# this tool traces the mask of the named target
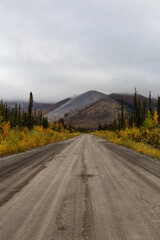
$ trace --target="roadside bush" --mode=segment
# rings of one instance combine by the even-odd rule
[[[80,134],[78,133],[70,133],[69,131],[62,128],[60,132],[58,132],[54,130],[52,130],[52,125],[45,129],[44,130],[42,126],[35,126],[32,131],[27,128],[26,127],[22,130],[16,127],[13,129],[10,128],[10,125],[8,121],[7,123],[3,123],[1,126],[0,133],[0,157],[5,156],[7,155],[16,153],[21,152],[45,145],[50,143],[59,141],[74,137]]]
[[[97,136],[108,140],[111,142],[122,145],[129,148],[133,149],[139,152],[155,158],[158,158],[160,161],[160,128],[145,129],[144,125],[142,128],[136,128],[136,127],[119,131],[115,132],[107,130],[105,131],[97,131],[93,133],[93,134]]]

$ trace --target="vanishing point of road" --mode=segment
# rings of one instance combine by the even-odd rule
[[[0,159],[0,239],[4,240],[117,240],[160,240],[160,163],[152,160],[138,153],[120,146],[108,142],[91,135],[85,134],[72,139],[53,144],[34,150]]]

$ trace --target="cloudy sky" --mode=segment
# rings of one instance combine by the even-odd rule
[[[149,90],[152,90],[152,95],[156,97],[160,92],[160,0],[140,0],[0,0],[0,98],[9,99],[28,99],[29,92],[32,91],[36,100],[43,101],[57,101],[65,97],[77,95],[88,90],[94,89],[108,94],[112,92],[133,92],[135,86],[140,93],[147,95]]]

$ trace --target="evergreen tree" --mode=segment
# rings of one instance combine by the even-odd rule
[[[128,122],[130,127],[134,126],[133,125],[134,118],[133,113],[129,115],[129,119]]]
[[[153,115],[153,108],[152,104],[151,91],[149,91],[149,110],[151,114],[152,117]]]
[[[137,126],[138,124],[138,113],[139,115],[138,111],[138,107],[137,96],[137,91],[135,87],[134,101],[134,121]]]
[[[122,97],[121,102],[121,126],[123,129],[124,125],[124,102]]]
[[[43,115],[43,128],[48,128],[49,126],[48,120],[46,116],[45,118]]]
[[[119,111],[118,113],[118,128],[119,132],[121,128],[121,115]]]
[[[15,103],[14,114],[14,126],[17,126],[18,124],[18,114],[17,103]]]
[[[102,126],[99,122],[98,129],[98,131],[102,130]]]
[[[117,121],[118,120],[114,119],[113,124],[113,130],[116,131],[118,127],[117,125]]]
[[[0,115],[2,116],[3,103],[3,100],[1,98],[0,109]]]
[[[157,106],[157,108],[158,120],[160,124],[160,96],[158,94]]]
[[[15,110],[13,107],[10,111],[10,115],[9,119],[11,126],[11,127],[15,127]]]
[[[138,109],[137,122],[137,126],[140,126],[142,122],[141,121],[141,101],[139,97],[138,100]]]
[[[34,109],[34,124],[37,125],[38,125],[37,113],[36,106]]]
[[[142,100],[142,115],[141,113],[142,117],[142,123],[143,123],[146,117],[147,111],[147,101],[146,100]]]
[[[22,119],[21,114],[21,105],[19,103],[18,112],[18,125],[21,129],[22,122],[21,124]]]
[[[33,95],[31,91],[30,94],[28,109],[28,128],[31,129],[33,128],[34,120],[32,112],[33,104]]]
[[[0,109],[0,115],[3,116],[4,120],[5,118],[5,111],[6,113],[5,104],[3,101],[3,99],[1,100]]]
[[[43,120],[42,109],[40,109],[38,114],[37,123],[39,126],[43,125]]]
[[[27,112],[24,112],[23,110],[22,117],[22,126],[24,127],[28,127],[28,123]]]
[[[9,119],[9,113],[7,103],[5,105],[5,121],[8,121]]]

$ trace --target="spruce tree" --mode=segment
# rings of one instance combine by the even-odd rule
[[[98,127],[98,131],[101,131],[102,129],[102,127],[100,123],[99,123]],[[59,127],[58,131],[60,131],[60,125],[59,123]]]
[[[140,126],[141,124],[141,101],[139,97],[138,99],[138,109],[137,122],[137,126]]]
[[[10,114],[10,121],[11,127],[15,127],[15,108],[12,108]]]
[[[34,109],[34,124],[37,125],[38,125],[37,113],[36,106]]]
[[[134,126],[133,125],[134,120],[134,116],[133,113],[129,115],[129,119],[128,122],[130,127]]]
[[[158,120],[160,124],[160,96],[158,94],[157,106],[157,108]]]
[[[31,129],[33,128],[33,121],[34,123],[33,118],[32,110],[33,106],[33,95],[31,91],[30,94],[28,109],[28,128]]]
[[[38,114],[38,118],[37,123],[39,126],[43,125],[43,118],[42,109],[40,109]]]
[[[27,114],[28,116],[27,112],[24,112],[23,110],[22,117],[22,126],[24,127],[28,127],[28,121]]]
[[[21,117],[22,119],[21,114],[21,105],[19,103],[18,112],[18,125],[21,129],[21,125],[22,123],[20,122],[22,121]]]
[[[43,116],[43,128],[48,128],[49,127],[48,118]]]
[[[124,102],[122,97],[121,102],[121,125],[123,129],[124,126]]]
[[[111,124],[110,123],[111,129],[111,130],[116,131],[118,127],[117,122],[117,120],[115,118]]]
[[[18,122],[18,114],[17,103],[15,103],[14,114],[14,126],[17,126]]]
[[[153,115],[153,108],[152,104],[151,91],[149,91],[149,110],[152,117]]]
[[[1,101],[0,108],[0,114],[4,119],[5,117],[6,110],[5,107],[5,103],[3,102],[3,98]]]
[[[121,115],[119,111],[118,116],[118,129],[120,132],[121,128]]]
[[[134,101],[134,121],[137,126],[138,124],[138,108],[137,95],[137,91],[135,87]]]
[[[9,119],[9,113],[7,103],[5,105],[5,120],[8,121]]]
[[[147,111],[147,101],[146,100],[142,100],[142,123],[143,123],[146,117]]]

